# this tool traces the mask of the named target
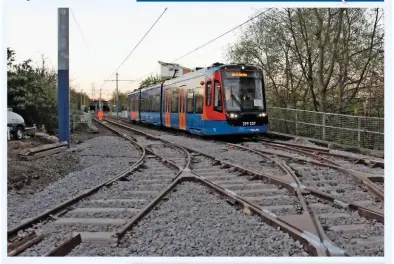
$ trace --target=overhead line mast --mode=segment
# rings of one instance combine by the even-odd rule
[[[119,80],[118,77],[119,75],[117,71],[116,73],[116,79],[114,80],[104,80],[104,84],[106,82],[111,82],[115,81],[116,83],[116,107],[117,119],[119,115],[118,114],[119,106],[118,89],[118,82],[122,81],[127,82],[132,82],[136,80]]]

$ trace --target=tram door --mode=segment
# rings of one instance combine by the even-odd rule
[[[171,90],[169,89],[166,90],[165,99],[165,126],[170,127],[171,125],[170,113],[171,109],[170,110],[171,94]]]
[[[179,117],[179,128],[185,130],[186,130],[186,91],[185,87],[181,88],[180,89],[180,100]]]

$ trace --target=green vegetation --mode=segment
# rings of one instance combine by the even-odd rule
[[[26,60],[19,64],[15,64],[16,52],[10,48],[7,48],[7,90],[8,107],[13,109],[13,111],[21,115],[29,127],[34,124],[38,127],[44,125],[48,133],[54,134],[57,130],[57,72],[48,68],[45,64],[45,60],[43,58],[41,67],[33,66],[30,59]],[[81,96],[85,97],[85,103],[89,100],[86,94],[79,93],[74,90],[70,83],[70,106],[72,110],[80,109],[81,105]]]
[[[152,75],[148,77],[141,81],[139,85],[140,85],[141,88],[156,84],[161,82],[162,81],[161,77],[157,74],[158,75]]]
[[[119,111],[122,111],[127,110],[128,105],[127,94],[131,93],[129,92],[120,92],[119,90],[118,94],[119,106]],[[115,91],[114,91],[110,100],[109,101],[109,105],[111,106],[112,110],[112,111],[116,111],[116,106],[114,107],[116,101],[113,99],[116,98],[116,94]]]

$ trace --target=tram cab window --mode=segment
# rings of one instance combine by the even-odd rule
[[[214,86],[214,110],[220,112],[224,111],[223,110],[222,103],[222,97],[220,83],[217,81],[215,81]]]

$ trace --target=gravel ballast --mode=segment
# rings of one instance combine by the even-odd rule
[[[310,210],[317,216],[328,238],[340,248],[351,256],[384,256],[384,224],[359,216],[357,212],[350,212],[348,209],[335,207],[331,202],[328,202],[310,195],[305,197],[309,205]]]
[[[267,225],[254,216],[248,216],[227,203],[207,188],[195,183],[183,183],[177,187],[175,192],[171,193],[169,200],[161,204],[159,208],[154,210],[126,235],[126,242],[118,247],[104,246],[98,247],[94,244],[84,243],[77,247],[70,255],[77,256],[289,256],[303,256],[308,255],[301,244],[295,241],[286,234]]]
[[[171,183],[171,180],[175,174],[175,170],[167,167],[155,159],[147,159],[144,163],[146,167],[127,176],[128,181],[118,181],[112,184],[102,188],[92,195],[87,197],[74,205],[72,209],[64,214],[57,220],[41,226],[38,225],[37,231],[47,236],[43,241],[23,252],[23,256],[38,256],[46,254],[64,241],[71,237],[72,233],[85,232],[108,232],[115,235],[116,229],[127,222],[141,210],[167,186]],[[160,183],[152,184],[151,180],[156,181],[160,180]],[[87,224],[86,220],[90,221]]]
[[[8,229],[20,223],[22,219],[33,217],[57,205],[86,190],[111,178],[123,171],[130,166],[130,162],[132,163],[137,160],[140,155],[140,151],[134,146],[128,142],[118,137],[110,136],[101,136],[90,139],[79,145],[74,154],[79,156],[84,168],[82,170],[73,172],[46,187],[44,190],[31,196],[29,200],[21,201],[13,198],[12,194],[8,194]]]
[[[220,142],[212,140],[212,141],[196,139],[194,138],[179,137],[170,135],[162,135],[162,138],[169,141],[201,152],[212,156],[225,161],[233,162],[246,168],[254,170],[259,171],[264,167],[264,172],[272,175],[283,174],[279,167],[275,164],[261,156],[247,151],[243,151],[239,150]]]

